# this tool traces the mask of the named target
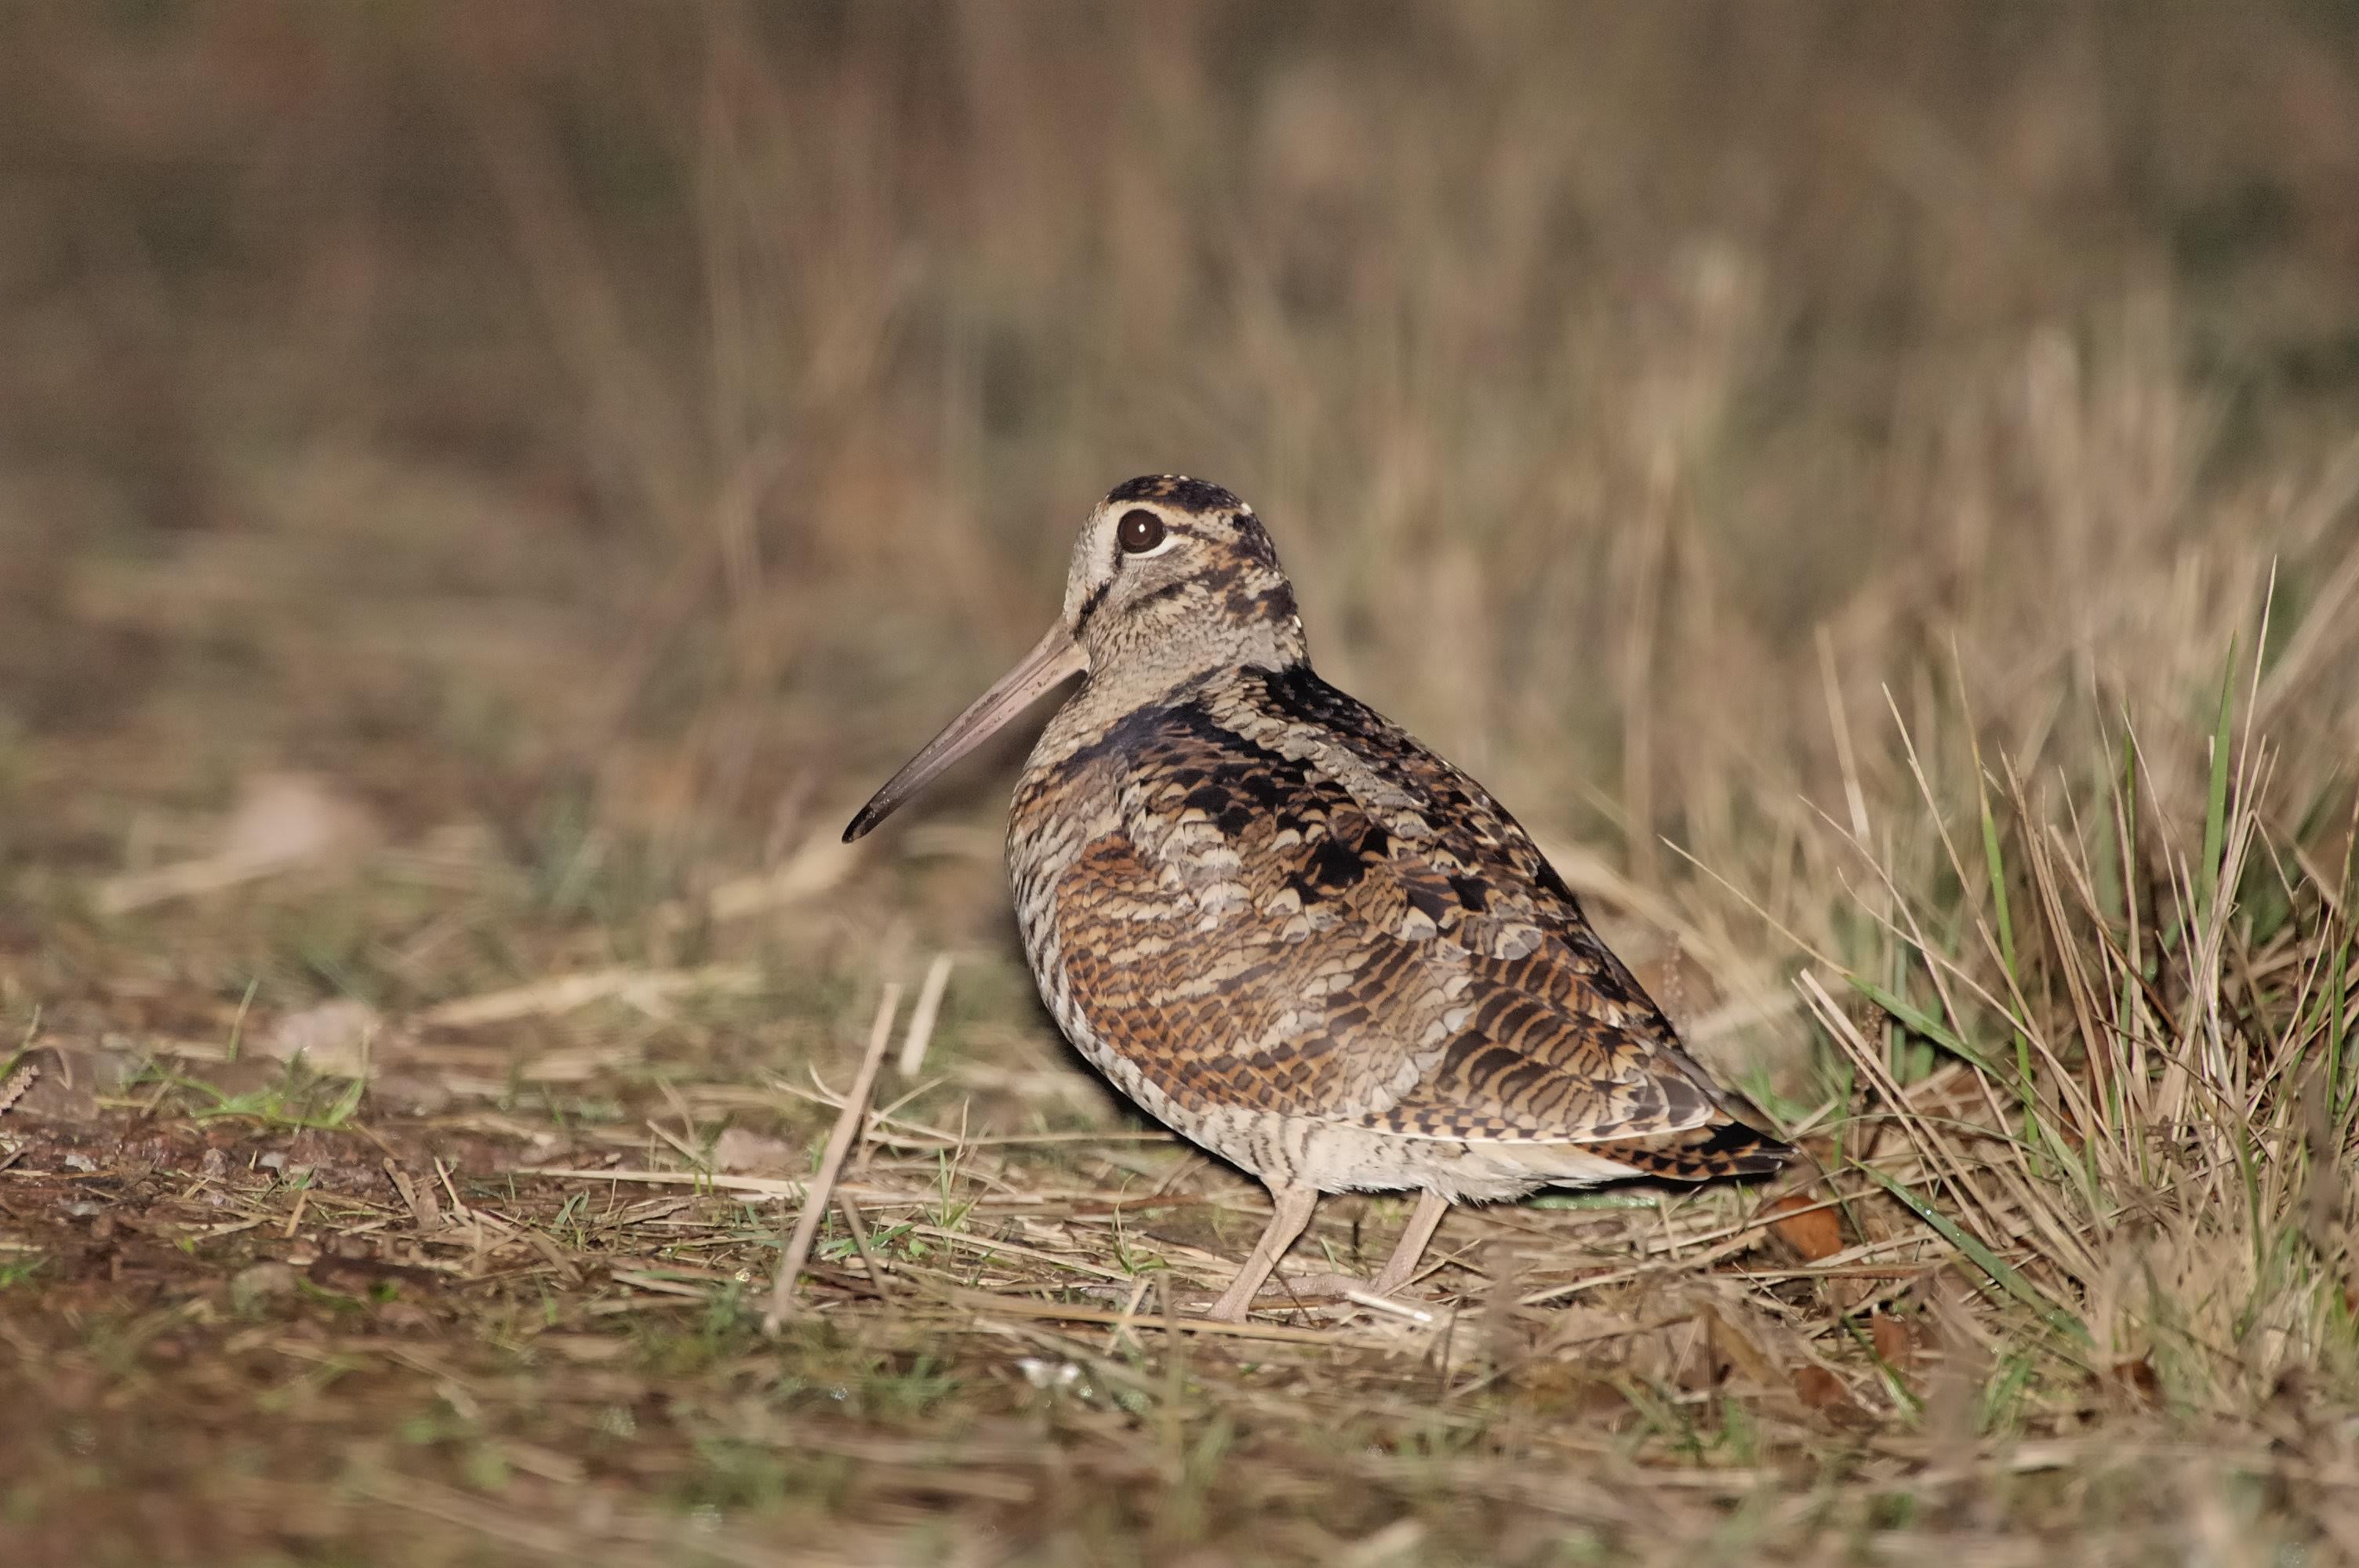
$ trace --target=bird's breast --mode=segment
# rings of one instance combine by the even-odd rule
[[[1060,881],[1094,840],[1119,828],[1123,758],[1103,735],[1079,730],[1060,712],[1043,734],[1018,781],[1010,815],[1006,853],[1015,913],[1028,963],[1045,1001],[1067,1033],[1082,1044],[1086,1028],[1063,974],[1057,890]]]

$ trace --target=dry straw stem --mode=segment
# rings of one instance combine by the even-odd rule
[[[457,999],[426,1009],[418,1015],[419,1022],[437,1028],[462,1029],[571,1011],[614,998],[652,1012],[669,998],[703,991],[745,991],[760,984],[760,971],[750,965],[727,964],[686,970],[655,971],[633,968],[617,968],[558,976],[484,994]]]
[[[762,1329],[775,1338],[793,1309],[793,1293],[827,1207],[835,1181],[862,1129],[868,1100],[888,1044],[901,994],[899,982],[887,982],[883,988],[860,1068],[829,1139],[817,1171],[805,1194],[801,1213],[781,1257]]]
[[[938,955],[929,966],[908,1026],[897,1064],[898,1072],[904,1078],[914,1078],[921,1072],[953,965],[952,955],[946,953]]]

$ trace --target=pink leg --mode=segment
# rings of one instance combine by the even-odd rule
[[[1388,1297],[1397,1294],[1413,1276],[1435,1229],[1450,1205],[1448,1200],[1430,1191],[1422,1194],[1401,1238],[1382,1271],[1370,1281],[1349,1275],[1322,1271],[1289,1276],[1282,1282],[1299,1296],[1348,1295],[1356,1291]]]
[[[1281,1257],[1307,1227],[1318,1197],[1317,1190],[1306,1187],[1271,1188],[1275,1214],[1234,1281],[1211,1310],[1210,1315],[1218,1321],[1243,1322],[1249,1305]]]
[[[1368,1289],[1377,1296],[1392,1296],[1409,1282],[1435,1230],[1450,1206],[1449,1200],[1432,1190],[1421,1193],[1416,1207],[1395,1250]]]

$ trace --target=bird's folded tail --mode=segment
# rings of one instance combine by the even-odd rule
[[[1765,1174],[1779,1169],[1795,1152],[1794,1147],[1739,1120],[1719,1120],[1682,1131],[1647,1139],[1583,1144],[1584,1152],[1625,1165],[1639,1174],[1686,1181],[1700,1181],[1726,1176]]]

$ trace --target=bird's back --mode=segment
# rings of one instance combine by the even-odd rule
[[[1669,1023],[1593,931],[1574,897],[1521,827],[1478,784],[1303,665],[1217,670],[1117,714],[1082,694],[1052,720],[1018,789],[1009,840],[1019,920],[1044,997],[1083,1052],[1157,1115],[1257,1172],[1277,1160],[1319,1185],[1453,1185],[1476,1196],[1634,1173],[1701,1176],[1773,1168],[1785,1149],[1752,1129],[1680,1047]],[[1437,1179],[1454,1161],[1463,1180]]]

